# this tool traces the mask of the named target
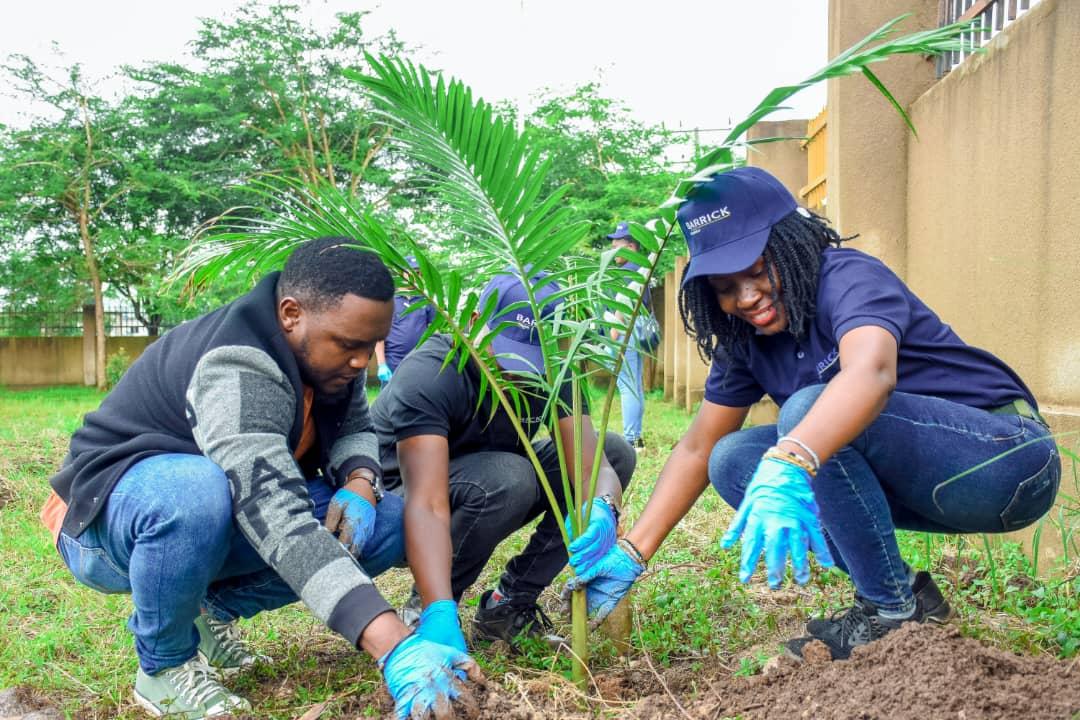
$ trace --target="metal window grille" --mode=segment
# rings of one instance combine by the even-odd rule
[[[943,26],[957,22],[975,21],[972,32],[964,34],[964,38],[973,50],[989,43],[991,39],[1033,6],[1040,0],[941,0],[939,12],[939,25]],[[972,52],[955,51],[937,56],[937,77],[942,77],[965,60]]]

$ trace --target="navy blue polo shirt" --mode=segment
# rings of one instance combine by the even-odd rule
[[[414,349],[435,316],[435,309],[429,305],[406,314],[406,310],[414,303],[422,302],[422,298],[397,295],[394,298],[394,315],[391,329],[385,341],[385,359],[391,370],[396,370],[402,359]]]
[[[839,341],[849,330],[868,325],[884,328],[896,338],[899,350],[896,391],[936,397],[978,408],[991,409],[1023,397],[1035,408],[1035,399],[1019,377],[1002,361],[986,351],[968,345],[879,260],[852,248],[827,248],[823,253],[815,316],[807,336],[800,344],[789,332],[751,337],[747,356],[729,358],[719,349],[714,357],[705,388],[705,398],[713,403],[734,407],[748,407],[767,393],[781,406],[798,389],[827,382],[839,372]]]

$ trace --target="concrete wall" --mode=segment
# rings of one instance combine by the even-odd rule
[[[31,337],[0,337],[0,387],[25,387],[73,384],[84,384],[86,377],[84,370],[84,340],[82,336],[45,338]],[[106,349],[108,357],[122,348],[133,361],[154,338],[142,337],[107,338]],[[91,368],[89,385],[94,383],[94,374]]]
[[[856,76],[828,81],[828,115],[829,139],[840,138],[841,142],[830,142],[827,150],[828,216],[843,235],[860,234],[852,246],[880,257],[895,271],[904,275],[906,263],[905,237],[907,217],[903,200],[907,190],[907,148],[910,134],[899,115],[870,83]],[[904,13],[914,13],[902,24],[903,32],[936,27],[939,0],[829,0],[829,57],[835,56],[890,20]],[[934,61],[915,55],[895,58],[873,66],[873,70],[901,105],[906,107],[935,82]]]
[[[798,198],[800,189],[807,184],[807,164],[806,153],[799,139],[786,141],[765,143],[753,146],[747,155],[747,164],[764,169],[775,176]],[[747,139],[752,140],[770,137],[780,137],[803,138],[807,130],[807,121],[803,119],[782,121],[765,121],[757,123],[747,133]]]
[[[1062,445],[1079,449],[1080,413],[1080,195],[1080,1],[1043,0],[992,40],[984,54],[972,57],[935,83],[931,63],[920,58],[890,60],[874,69],[906,108],[919,134],[917,140],[871,85],[854,78],[836,81],[829,87],[829,215],[844,233],[862,233],[858,246],[883,258],[965,341],[995,353],[1013,367],[1032,389]],[[918,15],[904,25],[909,30],[936,25],[936,1],[862,3],[857,0],[830,0],[830,52],[835,53],[900,12],[914,9]],[[1039,550],[1045,562],[1061,554],[1060,538],[1045,530]],[[1074,493],[1071,465],[1066,462],[1064,492]],[[1029,541],[1034,528],[1013,537]]]

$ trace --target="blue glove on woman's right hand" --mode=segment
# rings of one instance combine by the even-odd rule
[[[742,536],[742,547],[739,580],[746,583],[756,569],[763,547],[765,551],[768,585],[775,590],[782,583],[788,555],[790,551],[796,581],[804,585],[810,578],[807,550],[812,550],[823,567],[832,567],[834,562],[822,532],[818,516],[818,508],[810,484],[810,474],[798,465],[776,458],[767,456],[762,458],[751,480],[733,521],[721,541],[722,547],[729,548]]]
[[[453,600],[445,599],[432,602],[420,615],[416,634],[427,640],[452,647],[462,652],[466,652],[466,644],[463,636],[457,611],[457,603]]]
[[[584,572],[571,578],[567,583],[562,594],[563,603],[568,603],[573,591],[583,587],[586,591],[588,614],[594,627],[610,614],[617,604],[628,592],[633,583],[644,570],[644,566],[632,558],[619,546],[615,545],[599,560]]]
[[[397,717],[402,720],[414,715],[422,718],[428,713],[446,714],[451,702],[461,694],[461,681],[467,678],[476,682],[484,682],[477,664],[467,655],[451,647],[431,642],[415,633],[402,641],[378,661],[390,693],[394,700]]]

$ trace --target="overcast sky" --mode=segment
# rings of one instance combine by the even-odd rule
[[[605,94],[623,101],[637,119],[676,128],[719,128],[744,117],[772,86],[801,80],[826,62],[827,0],[683,0],[624,2],[602,0],[299,0],[304,14],[317,26],[327,26],[337,11],[369,10],[368,29],[377,35],[392,27],[409,46],[418,47],[417,59],[461,78],[479,95],[491,101],[509,99],[527,111],[534,93],[548,87],[564,92],[593,79],[600,83]],[[79,61],[90,78],[105,78],[121,64],[183,58],[202,16],[222,17],[239,4],[236,0],[183,0],[168,2],[125,0],[33,0],[6,4],[0,28],[0,55],[23,52],[39,60],[48,59],[52,41],[57,43],[69,61]],[[824,86],[808,90],[793,98],[793,110],[782,117],[812,117],[825,103]],[[5,96],[0,99],[0,122],[18,124],[20,107]]]

